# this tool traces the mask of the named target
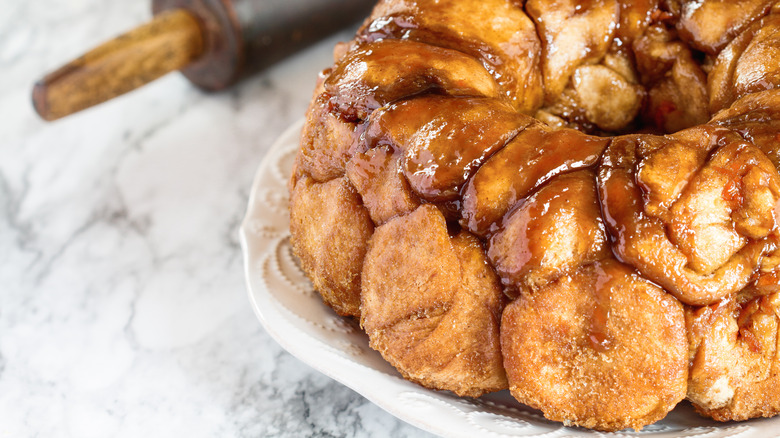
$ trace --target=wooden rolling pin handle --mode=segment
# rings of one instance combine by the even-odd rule
[[[49,122],[101,103],[139,87],[165,74],[185,67],[201,56],[204,50],[203,34],[198,20],[190,13],[182,9],[163,11],[148,23],[101,45],[46,76],[36,83],[33,90],[33,106],[40,116]]]

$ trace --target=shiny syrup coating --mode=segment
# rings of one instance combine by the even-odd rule
[[[456,1],[415,0],[408,2],[379,2],[357,36],[358,41],[367,42],[385,39],[410,40],[459,51],[479,61],[495,79],[502,91],[502,95],[520,112],[531,114],[542,100],[542,78],[539,70],[540,46],[533,23],[523,11],[506,0]]]
[[[517,399],[541,410],[549,418],[600,430],[638,429],[663,417],[687,394],[698,411],[717,419],[743,419],[780,413],[780,396],[765,393],[768,385],[780,385],[780,359],[768,358],[780,316],[780,134],[780,64],[769,54],[778,49],[777,12],[763,0],[683,2],[656,0],[529,1],[380,0],[352,42],[336,50],[336,62],[316,90],[292,186],[302,199],[317,198],[306,192],[338,178],[382,238],[367,237],[340,246],[365,249],[366,257],[342,268],[354,273],[370,265],[370,295],[393,300],[372,300],[365,322],[380,317],[402,337],[390,340],[385,329],[371,325],[368,338],[404,376],[429,387],[477,396],[505,378],[494,359],[501,354],[508,387]],[[469,358],[457,373],[438,361],[442,351],[456,351],[459,358],[491,357],[491,367],[479,367]],[[442,320],[453,327],[496,326],[500,320],[500,349],[494,336],[469,329],[463,339],[448,339]],[[470,310],[454,295],[430,286],[441,283],[468,293]],[[416,288],[436,298],[433,303],[409,294]],[[501,286],[508,302],[505,310],[493,293]],[[311,276],[338,274],[337,266],[330,272],[306,272]],[[588,398],[598,392],[609,406]],[[751,387],[765,395],[751,397]],[[307,236],[292,234],[293,243]]]
[[[485,236],[499,223],[511,207],[556,175],[593,166],[597,163],[608,143],[608,139],[584,135],[578,131],[566,129],[554,130],[540,124],[536,124],[527,128],[487,161],[475,174],[463,191],[463,225],[476,234]]]
[[[530,118],[517,113],[512,107],[496,99],[451,97],[428,95],[392,104],[375,113],[367,130],[367,136],[379,144],[390,144],[403,155],[403,172],[412,187],[419,196],[431,201],[444,201],[458,197],[460,188],[480,165],[519,131],[532,122]]]

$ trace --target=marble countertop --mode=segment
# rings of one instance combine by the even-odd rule
[[[53,123],[38,120],[29,102],[33,80],[100,42],[149,19],[149,0],[39,0],[35,2],[8,0],[0,4],[0,190],[0,437],[172,437],[254,436],[258,437],[357,436],[421,437],[430,435],[398,420],[344,386],[316,372],[281,349],[260,326],[248,303],[237,232],[257,165],[280,132],[304,114],[318,69],[329,65],[333,43],[350,35],[344,32],[221,94],[202,94],[177,72],[109,103]]]

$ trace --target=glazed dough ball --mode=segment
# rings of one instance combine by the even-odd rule
[[[703,308],[689,308],[686,313],[689,336],[691,340],[691,366],[688,387],[688,397],[699,412],[720,421],[737,421],[751,418],[772,416],[780,413],[780,393],[776,389],[780,383],[780,294],[761,295],[762,290],[749,288],[736,298]],[[773,283],[778,284],[775,276]]]

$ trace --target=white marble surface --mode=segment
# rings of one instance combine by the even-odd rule
[[[34,79],[90,47],[149,18],[149,0],[0,0],[0,333],[0,437],[172,437],[255,436],[259,437],[354,436],[429,436],[391,416],[347,388],[323,376],[283,351],[261,328],[248,304],[237,233],[254,171],[269,146],[284,129],[303,114],[318,70],[329,63],[334,37],[223,94],[205,95],[175,73],[127,96],[52,124],[37,119],[28,98]]]

